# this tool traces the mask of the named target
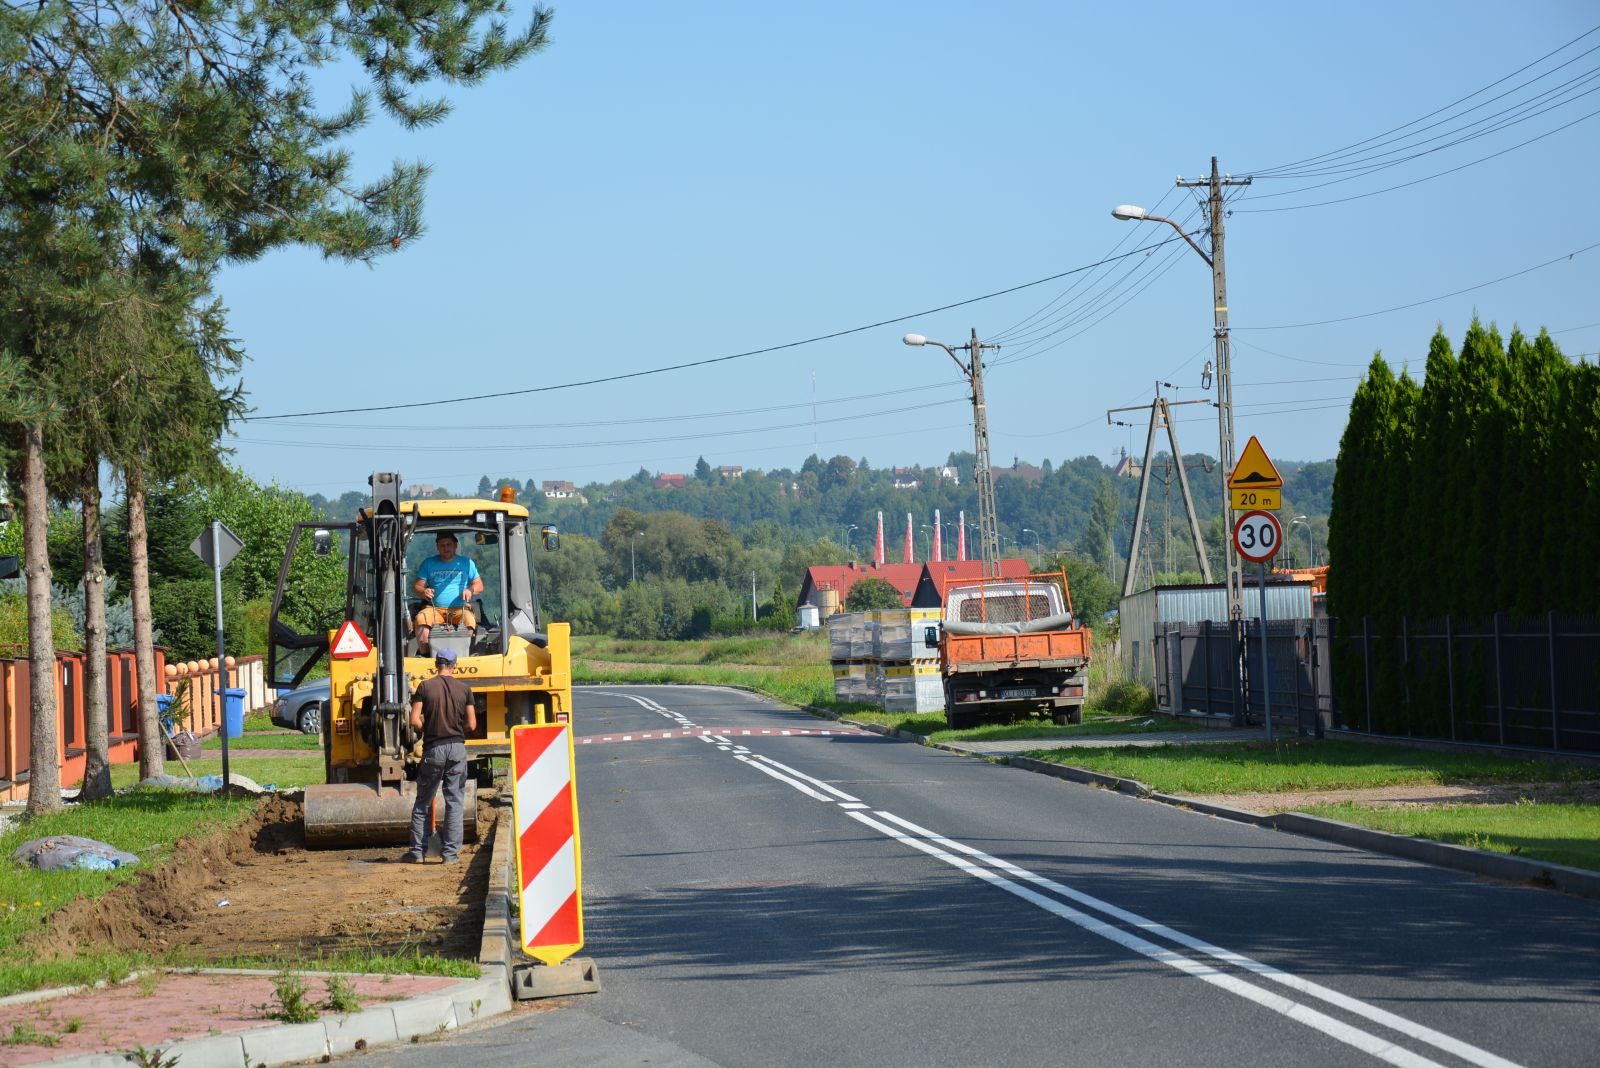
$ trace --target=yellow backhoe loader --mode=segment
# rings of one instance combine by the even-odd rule
[[[432,652],[448,647],[458,654],[457,674],[474,692],[478,727],[466,741],[471,771],[465,809],[465,837],[476,839],[476,786],[493,782],[493,757],[508,756],[511,726],[565,721],[572,711],[569,625],[541,621],[534,588],[528,514],[507,489],[502,500],[469,499],[401,501],[398,473],[371,475],[372,502],[351,524],[298,523],[287,547],[272,605],[268,668],[273,687],[296,689],[326,662],[330,692],[321,721],[327,783],[306,789],[304,808],[305,838],[309,846],[376,845],[407,842],[422,742],[408,722],[414,688],[436,671]],[[424,604],[415,589],[416,570],[434,550],[437,534],[455,534],[461,555],[474,561],[485,588],[472,604],[476,624],[432,626],[428,649],[419,657],[415,615]],[[342,618],[313,619],[305,589],[318,559],[335,555],[341,541],[349,562]],[[558,531],[550,525],[540,531],[545,551],[557,549]]]

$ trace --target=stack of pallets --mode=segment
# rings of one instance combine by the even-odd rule
[[[869,612],[834,615],[827,620],[836,696],[838,700],[874,705],[890,712],[942,712],[945,698],[935,650],[928,648],[923,638],[926,627],[938,625],[939,613],[936,609],[888,609]]]

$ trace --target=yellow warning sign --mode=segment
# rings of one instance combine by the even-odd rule
[[[1255,489],[1282,488],[1283,480],[1256,437],[1251,436],[1228,481],[1229,489]]]

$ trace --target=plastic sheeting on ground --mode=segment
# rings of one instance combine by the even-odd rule
[[[223,782],[221,775],[208,775],[196,777],[187,777],[168,775],[160,775],[141,780],[137,785],[141,787],[149,787],[184,790],[205,793],[222,790]],[[256,794],[272,792],[274,788],[271,784],[264,786],[245,776],[235,773],[230,775],[231,786]]]
[[[47,871],[70,870],[108,870],[140,864],[136,855],[119,850],[105,843],[83,837],[70,835],[57,835],[31,840],[24,843],[13,853],[13,860]]]

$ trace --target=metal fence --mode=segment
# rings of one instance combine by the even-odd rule
[[[1268,620],[1266,662],[1262,661],[1261,620],[1252,618],[1243,627],[1241,636],[1232,625],[1217,621],[1165,625],[1156,636],[1154,646],[1156,703],[1161,711],[1228,715],[1237,724],[1263,722],[1269,696],[1273,722],[1291,721],[1302,733],[1319,735],[1333,723],[1332,684],[1329,653],[1332,630],[1330,620]],[[1242,663],[1239,654],[1240,636],[1245,640]]]
[[[1368,617],[1355,628],[1341,628],[1333,644],[1340,725],[1357,730],[1561,751],[1600,752],[1600,619],[1550,612],[1536,617],[1512,617],[1505,613],[1475,618],[1452,616],[1420,621],[1403,616],[1396,628],[1379,631]]]

